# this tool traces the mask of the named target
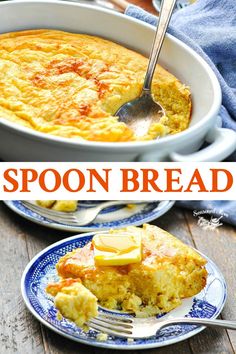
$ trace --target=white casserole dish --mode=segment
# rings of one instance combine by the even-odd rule
[[[206,62],[190,48],[172,36],[167,34],[160,58],[160,63],[191,88],[193,103],[193,109],[190,127],[183,132],[154,141],[126,143],[103,143],[77,141],[43,134],[0,118],[0,158],[9,161],[132,161],[136,160],[147,161],[219,161],[225,158],[236,149],[236,135],[233,131],[218,127],[217,117],[221,102],[221,91],[217,78]],[[35,0],[29,1],[20,0],[0,3],[0,33],[36,28],[54,28],[73,32],[86,33],[100,36],[122,44],[146,55],[149,53],[154,34],[154,27],[137,20],[115,12],[92,6],[60,1]],[[200,152],[196,152],[204,141],[211,142],[209,146]]]

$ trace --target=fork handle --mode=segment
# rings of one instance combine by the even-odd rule
[[[182,324],[180,323],[191,324],[202,325],[208,327],[208,326],[219,327],[223,328],[228,329],[236,330],[236,321],[226,320],[210,319],[190,318],[179,318],[175,319],[171,319],[166,321],[162,328],[169,326],[173,324]]]
[[[156,66],[162,46],[167,28],[173,11],[176,0],[162,0],[158,23],[154,40],[152,47],[147,71],[143,87],[143,93],[147,93],[151,91],[151,87],[152,81]]]
[[[113,206],[120,205],[133,204],[148,203],[148,201],[144,201],[142,200],[138,201],[124,200],[120,200],[116,201],[111,201],[105,202],[100,204],[99,207],[100,211],[108,207]]]

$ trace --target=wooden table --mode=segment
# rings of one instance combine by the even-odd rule
[[[99,349],[79,344],[64,338],[47,329],[37,321],[33,317],[25,307],[20,292],[20,278],[27,263],[34,255],[50,244],[59,240],[68,235],[62,232],[53,231],[26,221],[17,216],[0,203],[0,264],[1,270],[0,293],[0,354],[89,354],[119,354],[119,351]],[[226,305],[222,313],[222,318],[229,319],[236,319],[236,233],[234,228],[225,224],[216,231],[205,231],[197,225],[197,220],[190,212],[175,208],[160,219],[153,222],[176,235],[185,242],[194,246],[214,260],[223,273],[228,285],[228,296]],[[236,352],[236,332],[212,329],[208,329],[190,339],[175,345],[158,349],[143,350],[139,353],[148,354],[223,354]],[[133,0],[132,2],[144,7],[149,11],[155,12],[150,0]],[[130,351],[126,354],[135,353]]]
[[[128,0],[129,2],[141,7],[148,11],[153,13],[156,14],[156,11],[152,4],[152,0]]]
[[[0,267],[1,271],[0,292],[0,354],[7,354],[115,354],[120,351],[100,349],[79,344],[62,337],[42,326],[29,312],[24,305],[20,292],[20,281],[23,270],[33,256],[47,246],[69,235],[63,232],[54,231],[32,223],[23,219],[12,212],[1,202],[0,207]],[[188,244],[193,245],[212,259],[219,266],[225,277],[228,287],[228,298],[221,318],[228,319],[236,319],[236,234],[235,229],[225,224],[216,231],[205,231],[197,225],[197,219],[188,211],[174,207],[170,212],[153,223],[171,232]],[[139,353],[148,354],[217,354],[236,353],[236,332],[231,331],[208,329],[190,339],[172,346],[156,349],[143,350]],[[130,351],[126,354],[134,353]]]

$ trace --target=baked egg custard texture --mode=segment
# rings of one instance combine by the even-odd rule
[[[38,200],[37,199],[36,204],[44,208],[52,209],[53,210],[63,212],[73,212],[77,210],[77,206],[78,204],[77,200]]]
[[[207,275],[205,267],[206,261],[196,251],[162,229],[152,225],[145,224],[142,228],[132,226],[118,230],[111,230],[105,234],[96,234],[91,241],[83,247],[68,253],[60,259],[56,267],[60,281],[47,287],[47,292],[54,296],[62,291],[70,296],[77,281],[89,290],[97,299],[99,304],[110,309],[118,309],[134,313],[139,317],[146,317],[168,312],[180,305],[183,298],[190,297],[198,293],[205,287]],[[55,305],[61,313],[67,313],[68,302],[60,302],[60,306]],[[91,301],[92,307],[94,306],[94,300]],[[75,308],[72,302],[71,307]],[[126,241],[122,239],[126,237]]]
[[[158,65],[152,87],[153,97],[166,109],[166,116],[161,119],[159,123],[152,124],[147,134],[142,137],[135,136],[134,132],[114,116],[119,107],[129,101],[138,97],[141,92],[148,61],[144,56],[110,41],[100,38],[83,34],[76,34],[53,30],[30,30],[0,35],[0,117],[37,131],[62,137],[104,142],[120,142],[155,139],[168,134],[174,134],[186,129],[189,124],[191,109],[190,91],[176,78]]]

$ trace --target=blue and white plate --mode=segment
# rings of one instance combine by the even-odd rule
[[[139,339],[132,342],[114,336],[110,336],[104,341],[99,341],[97,337],[98,332],[91,330],[85,332],[67,319],[58,320],[57,315],[57,311],[54,306],[53,299],[45,293],[45,288],[49,282],[57,281],[57,276],[55,266],[59,259],[68,252],[85,245],[92,239],[94,233],[87,233],[89,234],[77,235],[60,241],[52,245],[36,255],[26,268],[22,276],[21,289],[24,300],[28,308],[37,319],[50,329],[72,340],[93,346],[124,350],[131,349],[136,350],[163,346],[179,342],[188,338],[202,331],[204,327],[198,327],[194,325],[175,325],[162,329],[156,336],[145,339]],[[201,293],[192,298],[185,299],[181,306],[167,314],[163,315],[162,318],[185,316],[203,318],[216,318],[223,308],[226,298],[226,285],[223,276],[214,263],[209,259],[203,255],[208,260],[207,267],[208,274],[207,284]]]
[[[147,203],[137,204],[130,208],[125,205],[109,207],[103,210],[91,224],[84,226],[71,226],[66,224],[53,221],[44,217],[37,213],[30,210],[20,201],[10,200],[11,201],[3,201],[9,208],[21,216],[29,220],[41,225],[60,230],[72,232],[86,232],[107,230],[111,228],[115,228],[126,227],[130,225],[138,226],[158,218],[167,212],[174,205],[174,201],[159,201]],[[79,201],[77,210],[91,208],[103,201]]]

